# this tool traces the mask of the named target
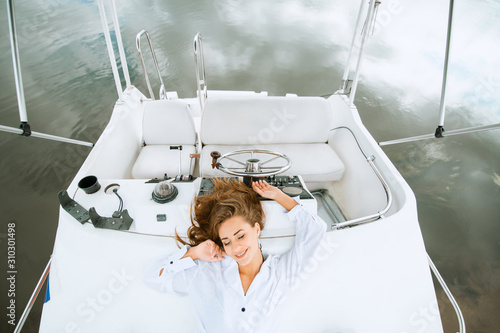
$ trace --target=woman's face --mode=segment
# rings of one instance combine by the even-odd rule
[[[239,265],[242,266],[248,265],[256,255],[261,255],[258,240],[260,233],[260,226],[257,222],[253,227],[241,216],[234,216],[221,223],[219,230],[219,235],[227,255],[236,260]]]

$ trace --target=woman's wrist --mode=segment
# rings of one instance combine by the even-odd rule
[[[280,204],[282,206],[288,211],[289,211],[298,204],[297,201],[289,196],[283,192],[280,191],[280,195],[279,193],[274,200]]]
[[[189,248],[181,259],[188,257],[189,257],[193,260],[194,260],[198,259],[196,255],[196,250],[195,252],[196,246],[194,247],[189,247]]]

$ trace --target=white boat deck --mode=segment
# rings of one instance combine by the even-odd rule
[[[305,275],[300,286],[290,298],[283,325],[283,332],[442,332],[440,318],[424,247],[417,221],[404,214],[397,214],[385,220],[349,229],[328,232],[324,243],[309,274]],[[188,298],[157,293],[142,284],[141,274],[149,260],[159,255],[172,253],[177,247],[173,238],[149,236],[110,230],[97,230],[90,223],[82,226],[62,210],[50,276],[51,300],[45,304],[41,324],[40,332],[191,332],[195,329],[192,310]],[[263,239],[264,252],[283,252],[292,245],[293,238]]]
[[[145,184],[145,180],[130,178],[131,169],[140,149],[142,112],[139,92],[131,90],[122,104],[117,105],[109,124],[68,190],[69,195],[86,208],[95,207],[99,215],[110,216],[118,207],[118,197],[104,193],[104,188],[111,183],[120,183],[119,194],[123,197],[124,205],[134,220],[129,231],[97,229],[90,223],[82,225],[61,208],[49,280],[51,299],[44,306],[39,332],[194,332],[193,311],[188,298],[157,293],[142,284],[142,272],[149,261],[159,255],[172,253],[177,247],[172,236],[174,228],[182,235],[189,223],[189,204],[198,190],[199,180],[178,185],[179,197],[167,205],[156,204],[150,199],[154,184]],[[303,275],[303,282],[280,311],[285,311],[282,332],[443,332],[427,258],[418,222],[415,198],[408,186],[362,125],[356,110],[346,105],[341,96],[334,96],[328,100],[334,113],[332,128],[347,127],[355,134],[359,144],[376,159],[377,166],[393,191],[394,203],[383,219],[364,225],[328,232],[309,274]],[[332,130],[329,143],[345,165],[345,173],[340,181],[323,184],[342,208],[347,218],[352,219],[378,212],[385,206],[386,195],[379,181],[367,164],[350,133]],[[263,253],[283,253],[292,246],[294,227],[283,215],[282,209],[275,202],[265,202],[264,207],[268,215],[268,223],[262,234]],[[88,195],[77,189],[78,180],[90,174],[96,175],[103,188],[97,193]],[[314,199],[302,203],[313,211],[318,206]],[[157,222],[157,214],[166,214],[167,222]],[[196,117],[196,99],[191,99],[193,113]]]

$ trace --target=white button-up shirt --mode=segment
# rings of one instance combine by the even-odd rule
[[[157,291],[182,295],[190,295],[193,302],[198,323],[198,332],[276,332],[281,322],[280,316],[271,316],[277,306],[283,302],[289,292],[301,282],[301,275],[320,244],[326,230],[326,223],[300,205],[296,205],[287,215],[290,220],[296,222],[296,236],[294,246],[286,253],[282,255],[269,255],[264,262],[245,295],[242,286],[237,262],[228,256],[224,260],[216,262],[206,262],[199,260],[193,260],[189,257],[180,259],[186,252],[188,247],[184,246],[176,252],[169,256],[160,258],[149,264],[144,276],[144,283]],[[161,269],[165,270],[160,274]]]

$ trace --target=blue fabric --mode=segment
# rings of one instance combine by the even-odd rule
[[[49,281],[49,277],[47,277],[47,283],[46,292],[45,296],[44,303],[47,303],[50,299],[50,292]]]

